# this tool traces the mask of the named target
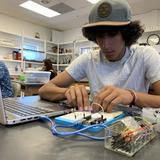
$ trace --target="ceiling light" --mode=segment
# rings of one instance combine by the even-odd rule
[[[97,3],[99,0],[86,0],[89,2],[93,4]]]
[[[40,14],[50,18],[56,16],[60,15],[61,14],[57,12],[47,8],[41,5],[30,0],[25,2],[21,4],[20,5],[20,6],[27,9]]]

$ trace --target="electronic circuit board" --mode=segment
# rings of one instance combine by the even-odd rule
[[[76,128],[82,128],[96,124],[102,124],[105,126],[100,126],[100,125],[89,129],[89,131],[97,132],[103,129],[104,127],[109,125],[124,117],[125,115],[124,116],[123,112],[116,112],[112,113],[100,112],[96,113],[86,112],[87,111],[80,112],[76,111],[76,112],[71,113],[61,116],[55,118],[55,122],[56,124],[67,125],[75,125]]]

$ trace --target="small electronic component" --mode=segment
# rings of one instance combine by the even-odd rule
[[[132,117],[128,116],[118,121],[107,128],[106,129],[106,136],[107,138],[105,140],[105,148],[124,154],[128,156],[132,156],[146,144],[155,137],[156,133],[156,132],[153,125],[150,123],[144,120],[140,117]]]

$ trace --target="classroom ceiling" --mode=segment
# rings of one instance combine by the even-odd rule
[[[26,1],[27,0],[0,0],[0,13],[17,18],[23,20],[36,24],[44,26],[51,29],[54,29],[62,31],[78,27],[80,27],[88,21],[88,15],[90,10],[92,6],[92,4],[85,0],[32,0],[49,8],[55,9],[62,12],[62,14],[58,16],[52,18],[48,18],[35,13],[25,9],[21,7],[19,7],[19,3],[20,4]],[[151,10],[160,9],[160,0],[128,0],[129,4],[130,4],[132,9],[133,15],[142,14],[151,11]]]

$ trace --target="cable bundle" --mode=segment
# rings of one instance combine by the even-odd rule
[[[78,124],[76,123],[72,125],[56,125],[49,117],[45,116],[41,116],[40,119],[46,121],[48,121],[51,125],[51,131],[53,135],[61,137],[71,136],[76,135],[91,139],[92,140],[103,140],[108,137],[110,137],[110,134],[106,135],[108,136],[102,137],[92,136],[85,133],[84,132],[89,130],[91,128],[95,127],[99,127],[106,128],[106,124],[105,126],[104,123],[96,124],[88,126],[85,127],[74,131],[60,131],[56,129],[59,128],[75,128]]]

